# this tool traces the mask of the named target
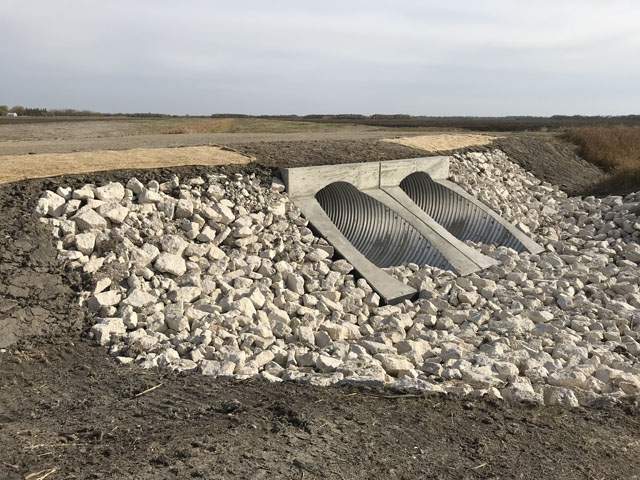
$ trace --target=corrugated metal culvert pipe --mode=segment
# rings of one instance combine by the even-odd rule
[[[476,243],[495,244],[511,248],[519,252],[524,252],[526,247],[503,226],[490,216],[475,205],[439,183],[433,181],[429,175],[423,172],[415,172],[405,178],[400,184],[403,191],[421,208],[433,219],[461,241],[469,240]]]
[[[410,224],[389,208],[347,182],[333,182],[317,192],[315,198],[331,220],[349,242],[370,261],[380,268],[400,265],[408,263],[424,264],[448,270],[453,270],[448,261]]]

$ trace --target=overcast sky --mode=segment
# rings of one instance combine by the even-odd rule
[[[0,104],[85,109],[107,112],[158,112],[174,114],[248,113],[252,114],[317,113],[407,113],[417,115],[490,115],[615,114],[640,113],[640,2],[636,0],[544,0],[354,1],[224,0],[0,0]]]

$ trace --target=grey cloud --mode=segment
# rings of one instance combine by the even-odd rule
[[[627,113],[639,104],[640,94],[629,86],[639,81],[640,5],[633,1],[545,0],[524,3],[504,0],[439,2],[433,1],[360,1],[296,2],[287,0],[230,2],[193,0],[182,2],[141,0],[100,2],[61,0],[19,2],[0,0],[0,30],[7,41],[0,42],[0,57],[5,65],[0,80],[1,103],[37,106],[86,108],[104,111],[160,111],[168,113],[208,114],[213,112],[280,113],[347,112],[401,112],[430,115],[581,114]]]

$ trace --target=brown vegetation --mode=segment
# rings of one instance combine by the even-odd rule
[[[615,127],[589,127],[571,128],[566,131],[565,138],[575,144],[581,157],[598,166],[609,174],[597,187],[635,190],[640,188],[640,127],[626,126],[617,126]]]
[[[395,138],[382,140],[389,142],[396,143],[410,147],[425,150],[431,152],[441,152],[476,146],[488,145],[498,138],[493,136],[463,133],[449,134],[442,133],[440,134],[435,134]]]
[[[144,119],[136,120],[138,128],[135,134],[202,134],[225,133],[302,133],[320,131],[335,131],[345,127],[344,125],[326,125],[308,122],[304,122],[273,120],[267,120],[256,118],[203,118],[181,117],[180,118],[158,119]]]
[[[230,119],[196,119],[192,120],[184,119],[180,119],[183,121],[167,120],[156,124],[152,130],[155,130],[154,133],[165,134],[191,134],[216,133],[226,129],[226,128],[231,121]],[[144,133],[148,132],[145,128]]]
[[[190,165],[204,165],[209,166],[247,163],[253,160],[252,157],[242,154],[225,147],[211,146],[198,146],[196,147],[168,148],[144,148],[114,151],[110,150],[56,154],[14,155],[0,156],[0,184],[31,178],[40,178],[65,175],[124,169],[149,169]]]
[[[617,116],[613,117],[603,116],[566,116],[558,115],[550,117],[517,116],[499,117],[440,117],[397,115],[377,115],[369,116],[359,115],[308,115],[303,117],[295,115],[266,117],[266,115],[260,118],[266,118],[334,124],[347,123],[387,128],[399,128],[406,129],[410,128],[429,129],[466,130],[489,132],[541,131],[583,126],[606,126],[625,125],[636,126],[640,125],[640,115]]]

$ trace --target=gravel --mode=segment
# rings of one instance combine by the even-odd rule
[[[346,260],[333,261],[333,247],[315,236],[276,178],[269,189],[250,174],[217,175],[144,184],[133,177],[128,182],[44,192],[34,209],[56,236],[60,260],[95,276],[95,289],[81,294],[79,300],[98,316],[90,334],[123,364],[135,363],[145,368],[161,367],[238,379],[260,376],[270,381],[297,381],[319,386],[346,383],[391,386],[396,389],[465,394],[569,407],[619,401],[622,397],[640,395],[640,245],[640,192],[622,197],[572,197],[519,168],[499,150],[457,154],[451,166],[451,179],[511,221],[546,248],[544,253],[535,255],[483,244],[472,245],[501,263],[465,278],[432,267],[409,264],[387,269],[389,273],[421,290],[419,299],[394,306],[383,305],[364,279],[355,278]],[[127,271],[123,282],[109,280],[106,271]]]

